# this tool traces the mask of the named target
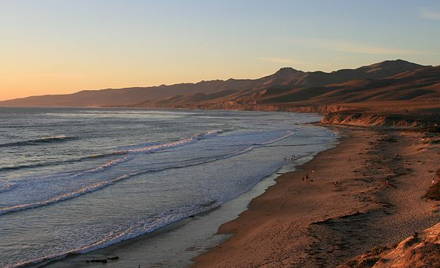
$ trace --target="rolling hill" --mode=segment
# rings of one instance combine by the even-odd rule
[[[120,107],[173,108],[232,109],[243,109],[290,110],[306,109],[319,110],[319,107],[342,104],[358,104],[374,102],[406,101],[423,102],[435,102],[440,100],[440,67],[425,66],[401,60],[392,60],[361,67],[356,69],[345,69],[332,72],[305,72],[289,68],[283,68],[271,75],[257,79],[238,79],[203,81],[196,83],[187,83],[149,87],[93,90],[81,91],[73,94],[38,96],[9,100],[0,102],[0,106],[14,106],[27,107],[32,106],[55,107]]]

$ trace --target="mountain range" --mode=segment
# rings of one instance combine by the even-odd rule
[[[157,108],[196,108],[207,109],[288,110],[315,109],[342,104],[355,106],[367,103],[410,101],[416,103],[440,103],[440,66],[435,67],[421,65],[402,60],[390,60],[354,69],[344,69],[332,72],[305,72],[291,68],[282,68],[274,74],[257,79],[238,79],[203,81],[196,83],[187,83],[149,87],[139,87],[116,89],[88,90],[78,92],[73,94],[36,96],[10,100],[0,102],[0,106],[13,106],[27,107],[31,106],[54,107],[134,107]]]

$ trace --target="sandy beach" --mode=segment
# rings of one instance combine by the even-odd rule
[[[296,171],[282,175],[277,179],[277,183],[251,202],[248,209],[236,219],[221,226],[219,233],[233,234],[232,238],[195,259],[195,267],[334,267],[375,247],[396,243],[416,232],[419,232],[437,223],[440,218],[438,211],[439,202],[429,201],[422,198],[432,183],[432,177],[439,168],[437,160],[440,152],[438,137],[427,137],[424,132],[389,130],[378,130],[358,128],[337,128],[342,136],[341,143],[336,147],[321,153]]]

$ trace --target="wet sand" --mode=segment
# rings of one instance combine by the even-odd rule
[[[439,222],[439,202],[429,201],[422,199],[431,182],[433,175],[439,168],[440,144],[430,144],[424,133],[409,131],[391,131],[354,128],[339,128],[343,137],[338,146],[320,154],[294,172],[284,174],[277,179],[277,183],[251,202],[248,209],[236,219],[222,225],[218,232],[222,234],[234,234],[230,239],[195,259],[195,267],[334,267],[372,248],[398,242],[415,232],[419,232]]]

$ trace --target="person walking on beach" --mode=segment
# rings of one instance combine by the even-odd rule
[[[431,180],[432,185],[436,184],[437,180],[436,176],[437,177],[435,174],[432,178],[432,182]]]
[[[436,173],[432,178],[432,182],[431,180],[432,185],[436,184],[438,180],[439,182],[440,180],[440,169],[439,170],[438,169]]]

